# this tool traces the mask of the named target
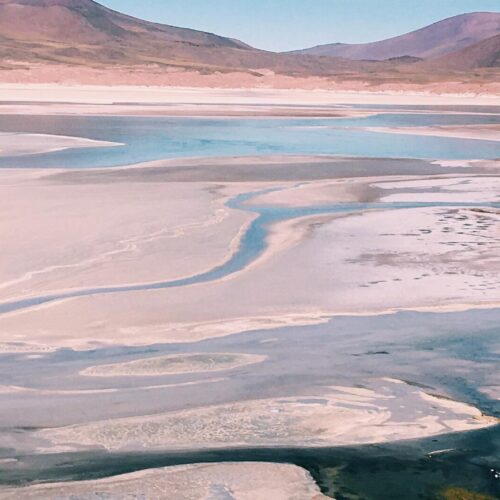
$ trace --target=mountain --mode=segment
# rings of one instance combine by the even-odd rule
[[[37,63],[76,65],[95,67],[147,65],[194,70],[204,73],[224,72],[235,69],[248,71],[263,69],[301,75],[321,75],[357,71],[373,67],[368,64],[339,59],[319,58],[307,55],[301,56],[274,53],[255,49],[240,41],[205,32],[159,24],[134,18],[109,9],[91,0],[0,0],[0,63],[8,66],[10,61],[21,61],[28,64]]]
[[[3,39],[3,44],[8,43],[14,50],[14,54],[51,59],[74,59],[90,57],[96,60],[128,62],[149,62],[158,60],[193,56],[196,49],[213,49],[246,50],[251,48],[242,42],[208,33],[162,25],[140,20],[111,10],[91,0],[0,0],[0,35]]]
[[[250,47],[242,42],[208,33],[158,24],[134,18],[109,9],[91,0],[0,0],[0,31],[3,36],[15,40],[28,41],[67,42],[87,44],[101,44],[107,42],[129,42],[135,45],[142,42],[156,43],[161,42],[193,44],[197,46],[216,47],[225,47],[245,49]]]
[[[446,19],[410,33],[377,42],[361,44],[333,44],[323,45],[295,52],[294,53],[322,56],[339,57],[355,60],[384,60],[406,56],[411,56],[425,59],[439,57],[443,55],[475,44],[500,33],[500,13],[479,12],[460,15]]]
[[[441,87],[443,82],[450,82],[470,91],[498,88],[498,70],[490,70],[497,60],[495,54],[498,39],[487,40],[500,32],[500,14],[478,13],[452,18],[414,33],[376,44],[369,57],[381,57],[383,61],[355,60],[344,57],[324,56],[306,53],[276,53],[256,49],[238,40],[200,31],[141,20],[109,9],[92,0],[0,0],[0,81],[15,83],[65,82],[111,85],[139,85],[283,87],[362,89],[436,86]],[[444,51],[450,55],[446,61],[440,59]],[[453,55],[467,46],[467,53]],[[474,46],[478,39],[485,40],[483,45]]]
[[[419,66],[428,70],[437,69],[440,71],[465,71],[480,68],[500,68],[500,34],[482,41],[467,48],[452,52],[443,56],[423,62]]]

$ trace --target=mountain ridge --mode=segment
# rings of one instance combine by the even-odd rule
[[[160,37],[165,37],[165,41],[186,41],[188,36],[192,37],[197,43],[210,46],[225,46],[245,49],[250,47],[241,41],[206,32],[156,23],[135,18],[108,8],[92,0],[0,0],[0,33],[5,37],[17,40],[29,40],[36,37],[40,40],[64,41],[73,41],[80,36],[76,41],[92,44],[101,40],[103,36],[119,38],[126,40],[135,35],[136,38],[146,35]],[[70,31],[75,25],[79,26],[83,31]],[[99,38],[90,38],[98,34]]]
[[[337,43],[321,45],[307,49],[293,51],[294,54],[304,54],[331,57],[341,57],[356,60],[384,60],[406,56],[412,56],[426,59],[438,57],[450,52],[461,49],[500,33],[500,12],[473,12],[450,17],[405,34],[374,42],[359,44],[347,44]]]
[[[208,85],[237,85],[243,80],[248,85],[264,86],[285,85],[305,85],[311,88],[337,85],[350,89],[363,89],[387,86],[408,85],[428,86],[447,81],[470,84],[479,89],[483,84],[494,85],[499,81],[495,63],[496,40],[477,47],[461,56],[453,56],[445,61],[435,57],[423,62],[421,57],[405,54],[378,61],[354,60],[337,57],[290,53],[277,53],[254,48],[241,41],[211,33],[145,21],[110,9],[93,0],[0,0],[0,81],[17,83],[50,81],[131,82],[147,85],[154,81],[159,85],[190,86],[204,78]],[[459,45],[449,40],[450,54],[462,49],[465,42],[463,36]],[[481,34],[497,30],[496,13],[493,20]],[[459,57],[464,57],[468,64],[459,64]],[[484,13],[473,15],[478,21]],[[481,53],[482,49],[488,53],[484,58]],[[478,36],[474,27],[472,35]],[[500,12],[497,23],[500,28]]]
[[[243,42],[211,33],[155,23],[135,18],[109,9],[92,0],[0,0],[0,60],[7,61],[12,60],[23,61],[27,64],[48,63],[104,67],[108,65],[159,65],[165,68],[184,68],[207,72],[237,70],[252,71],[258,69],[304,74],[331,74],[338,71],[359,71],[365,64],[334,59],[321,61],[311,56],[295,56],[274,53],[253,48]]]
[[[500,67],[500,34],[481,41],[473,45],[447,54],[441,57],[418,63],[423,68],[444,70],[442,69],[457,71],[465,71],[480,68],[496,68]]]

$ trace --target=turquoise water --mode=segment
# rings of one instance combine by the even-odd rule
[[[500,148],[496,142],[444,138],[383,134],[359,130],[360,127],[419,126],[434,125],[489,124],[500,123],[499,115],[435,114],[408,114],[386,113],[364,118],[332,119],[235,119],[144,117],[14,116],[0,116],[0,132],[25,132],[76,136],[121,143],[125,146],[107,148],[77,149],[44,154],[0,159],[0,167],[43,167],[84,168],[116,166],[166,158],[203,156],[207,157],[284,154],[326,154],[351,156],[446,159],[486,159],[500,157]]]

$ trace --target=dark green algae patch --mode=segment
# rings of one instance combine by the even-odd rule
[[[361,449],[348,451],[334,464],[323,463],[308,468],[324,494],[341,500],[487,500],[500,498],[500,426],[491,429],[450,435],[384,446],[371,446]]]

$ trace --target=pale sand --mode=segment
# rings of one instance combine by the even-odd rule
[[[185,86],[119,86],[36,84],[0,83],[0,91],[2,103],[58,103],[73,104],[77,103],[88,104],[150,104],[163,105],[167,104],[184,105],[200,104],[223,105],[264,105],[273,106],[294,105],[373,104],[412,105],[449,105],[498,106],[498,96],[493,94],[464,93],[463,90],[456,94],[443,91],[443,94],[429,92],[407,91],[402,87],[400,91],[372,91],[361,88],[356,91],[344,90],[302,90],[297,87],[288,89],[264,88],[216,88],[205,87],[199,88]]]
[[[392,441],[488,427],[497,423],[497,419],[483,416],[480,411],[466,404],[426,394],[422,390],[393,379],[373,380],[365,389],[345,387],[330,387],[314,394],[239,402],[152,415],[115,419],[36,431],[35,436],[47,442],[39,452],[50,452],[51,448],[81,449],[87,447],[102,447],[108,450],[161,450],[250,446],[288,446],[311,447],[349,445]]]
[[[495,172],[500,173],[500,158],[495,160],[469,160],[465,161],[461,160],[436,160],[432,162],[433,165],[437,165],[445,167],[460,168],[469,168],[474,167],[482,169],[484,171],[491,171]]]
[[[467,210],[458,212],[439,209],[416,209],[403,212],[377,213],[334,219],[328,216],[302,221],[292,221],[276,226],[271,238],[269,250],[250,269],[220,283],[177,291],[176,299],[170,293],[160,294],[173,305],[167,316],[175,311],[173,324],[157,321],[156,306],[147,304],[158,299],[152,294],[147,294],[140,303],[154,316],[152,336],[159,333],[165,341],[172,335],[178,339],[178,323],[182,319],[204,318],[197,333],[203,332],[207,319],[224,325],[222,318],[228,319],[227,311],[252,318],[259,315],[269,320],[281,313],[302,324],[308,315],[311,321],[321,321],[329,314],[355,313],[446,306],[451,307],[461,304],[476,306],[498,303],[500,298],[496,278],[498,271],[498,215]],[[198,303],[205,294],[205,289],[210,288],[210,297],[204,308],[190,314],[182,305],[190,297]],[[135,328],[120,321],[122,334],[147,335],[146,328]],[[302,237],[314,224],[331,221],[323,227],[316,227],[312,237],[297,245]],[[436,219],[441,219],[440,226],[436,224]],[[204,333],[213,333],[209,327]],[[465,227],[470,222],[473,228]]]
[[[314,304],[322,311],[343,312],[383,311],[389,309],[409,309],[430,306],[496,304],[500,302],[500,290],[497,279],[500,268],[500,213],[495,210],[482,212],[470,209],[422,208],[386,212],[382,211],[332,219],[328,216],[290,222],[288,231],[296,231],[305,224],[317,224],[308,239],[255,268],[252,273],[240,277],[240,285],[249,287],[246,293],[254,293],[257,298],[266,289],[267,298],[277,304],[290,301],[296,305]],[[282,228],[276,227],[272,237],[281,238]],[[288,299],[278,293],[278,289],[287,290]]]
[[[314,182],[307,181],[289,186],[284,190],[272,191],[256,196],[250,201],[249,206],[258,206],[267,205],[293,207],[302,207],[310,205],[313,199],[314,205],[328,205],[334,203],[383,202],[456,202],[459,206],[461,202],[487,203],[500,201],[500,161],[478,161],[466,162],[459,160],[455,161],[434,162],[442,167],[464,168],[463,174],[447,174],[427,176],[387,175],[382,176],[343,178]],[[471,167],[481,168],[485,173],[472,175],[465,170]]]
[[[285,118],[339,118],[364,117],[376,115],[379,111],[348,108],[342,105],[319,105],[295,106],[291,104],[275,105],[200,104],[180,103],[151,105],[147,104],[111,104],[47,103],[42,102],[24,103],[0,103],[0,112],[4,115],[30,115],[34,114],[48,116],[56,115],[97,116],[130,116],[153,117],[161,116],[176,117],[210,117],[229,118],[234,117]]]
[[[155,376],[175,374],[212,372],[225,371],[249,365],[260,363],[266,360],[266,356],[235,353],[191,353],[189,354],[178,354],[135,360],[131,362],[92,366],[80,372],[81,375],[99,377]]]
[[[284,190],[267,192],[254,197],[247,205],[252,206],[305,207],[311,205],[312,199],[315,206],[328,205],[335,203],[347,203],[394,202],[398,201],[409,202],[455,202],[459,205],[466,198],[468,202],[495,202],[499,200],[498,189],[500,179],[493,170],[491,175],[468,175],[465,171],[466,165],[457,162],[453,167],[464,167],[464,173],[460,175],[456,174],[424,176],[390,175],[353,178],[343,178],[321,181],[305,181],[289,186]],[[496,162],[495,169],[500,168],[500,163]]]
[[[134,324],[120,328],[118,333],[121,338],[112,338],[109,332],[101,338],[94,337],[92,333],[80,338],[61,336],[57,333],[53,336],[43,336],[46,345],[41,346],[35,343],[23,333],[13,335],[24,340],[21,341],[0,343],[0,353],[10,354],[15,353],[35,354],[53,352],[63,346],[76,350],[85,350],[93,348],[97,345],[105,346],[110,345],[130,345],[143,346],[160,342],[165,343],[194,343],[205,339],[223,337],[246,331],[261,330],[272,330],[278,328],[311,325],[328,322],[329,316],[319,313],[308,312],[301,314],[292,313],[280,315],[257,316],[227,317],[210,321],[191,321],[160,323],[151,323],[146,327]],[[86,329],[92,329],[102,330],[105,325],[105,321],[94,323],[86,323]]]
[[[453,310],[477,307],[494,307],[500,303],[500,288],[498,284],[500,241],[499,235],[500,215],[494,210],[439,208],[421,208],[396,211],[381,211],[352,216],[320,216],[276,224],[269,239],[269,248],[260,259],[247,269],[221,281],[174,289],[80,298],[18,312],[0,317],[0,344],[16,342],[29,349],[29,344],[78,348],[111,344],[144,345],[150,343],[183,341],[187,342],[254,329],[320,322],[335,314],[374,314],[400,310]],[[478,191],[486,188],[480,177],[469,177],[464,180],[447,177],[441,195],[444,202],[453,190],[458,188],[463,202],[478,197]],[[425,177],[417,180],[398,179],[399,184],[388,186],[396,190],[408,188],[408,183],[419,182],[420,197],[434,196],[435,187]],[[236,184],[223,189],[238,192],[243,186]],[[391,196],[379,178],[379,191]],[[72,319],[79,316],[77,325]],[[412,195],[400,192],[398,196]]]
[[[94,140],[85,138],[77,137],[44,134],[10,133],[0,132],[0,156],[14,156],[29,155],[59,151],[68,149],[79,148],[116,147],[124,145],[123,144],[111,142]]]
[[[392,181],[385,181],[381,183],[374,182],[372,186],[381,190],[392,191],[396,194],[383,195],[379,198],[384,202],[411,202],[415,201],[430,202],[448,202],[460,204],[464,199],[464,194],[469,202],[483,203],[500,202],[500,176],[479,176],[475,177],[463,175],[440,179],[432,178],[414,180]]]
[[[39,293],[43,291],[112,284],[135,283],[181,278],[202,272],[227,260],[237,247],[241,234],[254,216],[250,214],[224,207],[227,197],[219,193],[216,187],[193,183],[111,183],[89,187],[84,185],[64,185],[44,181],[44,172],[35,175],[30,171],[7,171],[0,172],[0,230],[2,236],[2,258],[0,264],[0,295],[3,299]]]
[[[117,393],[123,391],[123,387],[102,389],[76,389],[72,390],[56,389],[38,389],[21,386],[0,386],[0,395],[30,393],[36,397],[45,396],[75,396],[104,394]],[[207,378],[190,382],[167,384],[148,385],[136,387],[127,388],[127,392],[140,392],[153,390],[186,387],[204,384],[213,384],[224,381],[226,379],[220,378]]]
[[[439,126],[417,127],[368,127],[364,129],[372,132],[409,135],[431,136],[478,140],[493,141],[500,142],[500,125],[463,125],[459,126]]]
[[[61,500],[89,500],[97,498],[142,498],[150,500],[193,500],[223,498],[238,500],[319,500],[325,498],[307,471],[299,467],[289,464],[240,462],[233,463],[196,464],[170,467],[133,473],[100,480],[51,484],[0,490],[0,500],[51,498]]]
[[[379,176],[377,177],[344,178],[329,180],[318,182],[302,182],[298,184],[290,186],[285,190],[277,191],[273,191],[256,196],[250,201],[249,206],[260,206],[265,205],[292,207],[302,207],[309,206],[312,199],[315,205],[328,205],[334,203],[373,202],[378,200],[383,191],[374,185],[382,179],[396,181],[400,179],[407,180],[408,176]]]

